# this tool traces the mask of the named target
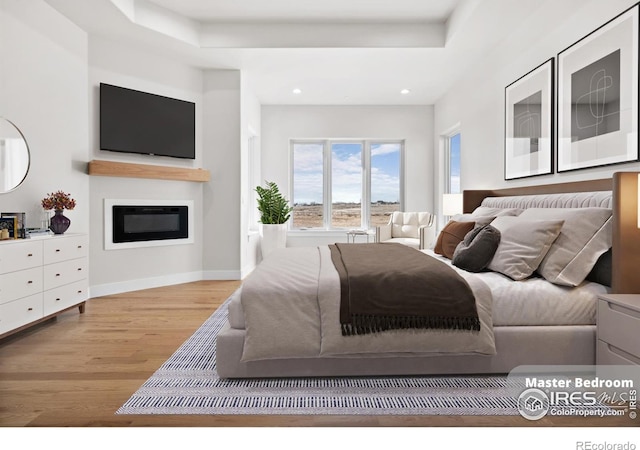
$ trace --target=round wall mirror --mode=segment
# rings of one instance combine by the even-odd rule
[[[30,165],[30,152],[25,138],[20,130],[10,121],[4,118],[0,117],[0,193],[7,193],[17,188],[26,178]]]

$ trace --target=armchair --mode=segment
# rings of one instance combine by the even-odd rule
[[[428,212],[393,212],[391,216],[388,224],[376,227],[376,242],[392,242],[404,244],[421,250],[427,247],[428,243],[428,230],[433,227],[435,216]]]

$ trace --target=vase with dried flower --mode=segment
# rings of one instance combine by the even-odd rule
[[[70,219],[63,215],[63,209],[73,210],[76,205],[76,201],[68,194],[60,190],[56,192],[48,194],[41,202],[42,206],[45,210],[55,210],[55,215],[50,220],[50,230],[55,234],[63,234],[69,227],[71,222]]]

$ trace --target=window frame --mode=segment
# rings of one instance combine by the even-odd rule
[[[462,142],[461,137],[461,131],[459,127],[454,127],[456,128],[450,130],[445,136],[444,155],[444,180],[443,193],[461,193],[461,184],[459,187],[457,192],[452,192],[451,179],[451,156],[452,145],[451,145],[453,137],[459,136],[460,141],[459,148],[459,152],[461,153],[461,147]],[[461,161],[460,162],[460,172],[461,170]],[[461,154],[460,155],[460,161],[461,159]]]
[[[374,144],[399,144],[399,209],[404,211],[405,191],[405,139],[352,139],[326,138],[324,139],[291,139],[289,143],[290,167],[290,181],[291,203],[293,207],[294,192],[294,169],[295,165],[294,154],[295,144],[321,144],[323,153],[323,223],[321,228],[312,228],[296,227],[295,222],[292,217],[290,229],[298,231],[343,231],[348,228],[332,227],[332,212],[333,208],[332,187],[332,145],[337,144],[351,144],[358,143],[362,145],[362,155],[361,159],[362,169],[361,223],[360,228],[371,229],[371,160],[371,149]]]

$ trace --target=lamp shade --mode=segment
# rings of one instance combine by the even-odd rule
[[[463,198],[462,194],[443,194],[443,216],[453,216],[457,214],[461,214],[463,211]]]
[[[637,207],[638,223],[637,225],[640,230],[640,172],[638,175],[638,188]]]

